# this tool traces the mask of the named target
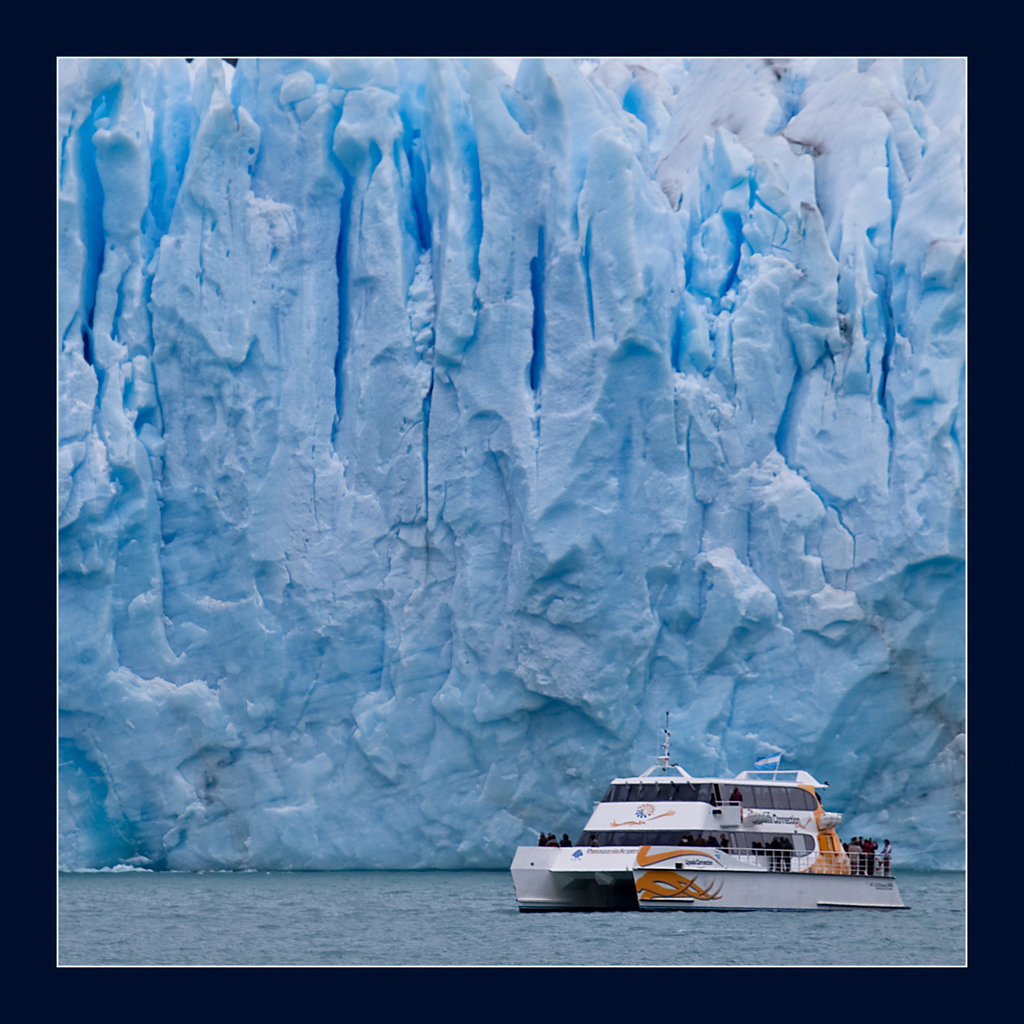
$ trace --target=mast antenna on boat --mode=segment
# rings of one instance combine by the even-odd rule
[[[666,710],[665,725],[663,730],[664,734],[664,740],[662,746],[662,755],[657,758],[662,767],[668,767],[670,762],[669,753],[670,732],[668,728],[669,720],[669,712]]]

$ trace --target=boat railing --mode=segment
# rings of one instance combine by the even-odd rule
[[[815,788],[828,788],[828,784],[820,782],[809,773],[801,769],[773,769],[765,770],[751,769],[739,773],[735,780],[778,782],[785,782],[790,784],[809,785]]]
[[[800,851],[788,849],[726,846],[722,847],[701,847],[711,852],[718,852],[728,855],[731,862],[769,871],[843,875],[871,875],[879,877],[891,877],[891,861],[876,857],[872,864],[866,857],[828,851]]]
[[[745,847],[730,847],[718,848],[732,860],[754,868],[780,872],[797,871],[806,871],[812,857],[812,851],[797,851],[789,849]]]
[[[838,862],[845,862],[846,870],[831,873],[839,873],[865,876],[892,877],[891,857],[883,857],[878,854],[871,855],[857,852],[831,853],[822,852],[819,856],[833,858]]]
[[[752,770],[743,771],[737,778],[742,778],[754,780],[797,782],[802,772],[798,769],[791,769],[781,770],[777,769],[761,770]]]
[[[824,850],[815,851],[767,849],[752,847],[724,847],[719,849],[735,861],[771,871],[806,871],[813,874],[871,874],[880,878],[892,878],[892,861],[876,857],[872,864],[864,855],[858,856]]]

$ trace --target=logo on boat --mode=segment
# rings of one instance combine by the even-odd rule
[[[635,816],[634,820],[621,822],[617,822],[613,821],[611,824],[613,828],[617,828],[629,825],[640,825],[661,818],[674,815],[675,811],[667,811],[660,814],[655,814],[655,805],[649,803],[645,803],[637,806],[634,812]]]
[[[721,899],[722,881],[704,888],[697,883],[695,878],[688,878],[673,871],[648,871],[640,875],[635,886],[639,899],[644,900],[675,898],[686,898],[704,901]]]
[[[769,820],[771,824],[789,824],[801,827],[805,826],[802,818],[798,816],[783,816],[771,814]],[[808,817],[808,822],[811,820]]]

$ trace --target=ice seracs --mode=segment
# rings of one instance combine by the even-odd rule
[[[901,813],[900,862],[954,868],[962,862],[964,801],[965,69],[963,60],[459,60],[158,58],[59,61],[59,485],[60,861],[70,868],[144,861],[163,868],[498,868],[546,822],[590,812],[590,784],[646,757],[643,724],[669,707],[693,726],[677,760],[721,772],[776,742],[828,780],[852,831],[879,833],[888,814]]]

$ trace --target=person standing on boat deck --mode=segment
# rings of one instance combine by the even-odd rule
[[[866,873],[872,877],[875,872],[875,853],[877,846],[873,838],[869,837],[862,844],[862,850],[866,855]]]
[[[563,833],[563,835],[559,845],[562,847],[571,847],[572,845],[571,841],[569,838],[568,834]]]
[[[861,873],[861,849],[859,837],[853,837],[849,844],[848,851],[850,859],[851,870],[851,874],[857,875]]]
[[[736,804],[742,803],[742,796],[741,792],[737,786],[733,791],[730,797],[730,802]]]
[[[879,857],[882,871],[880,872],[885,876],[889,876],[891,872],[891,852],[892,850],[889,839],[885,839],[884,844],[880,852]]]

